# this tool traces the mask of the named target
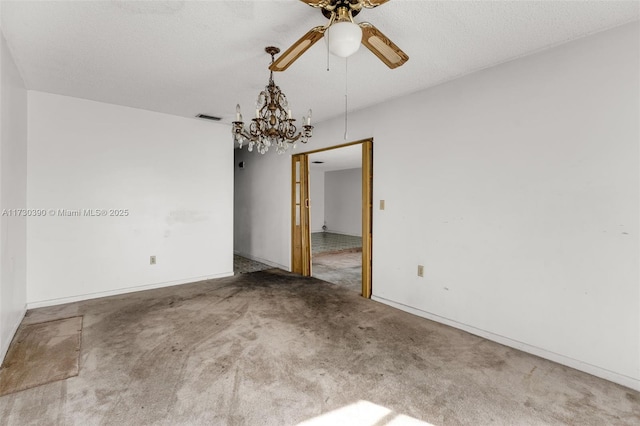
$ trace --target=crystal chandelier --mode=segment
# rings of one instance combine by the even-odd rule
[[[308,110],[308,116],[302,119],[302,129],[298,132],[294,123],[296,120],[292,118],[292,113],[288,106],[288,102],[285,95],[273,81],[273,71],[271,71],[268,84],[258,97],[256,104],[256,117],[252,119],[247,130],[244,126],[239,103],[236,107],[236,119],[232,124],[233,141],[238,143],[240,148],[247,142],[249,152],[253,151],[254,146],[260,154],[266,153],[273,145],[277,153],[282,154],[291,147],[295,149],[297,140],[305,144],[312,135],[311,117],[312,111]],[[276,47],[270,46],[265,48],[266,52],[271,55],[272,65],[274,61],[274,55],[281,51]]]

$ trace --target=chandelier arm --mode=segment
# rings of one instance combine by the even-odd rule
[[[287,127],[283,133],[288,140],[296,141],[300,134],[300,133],[296,136],[295,136],[297,129],[295,125],[291,122],[289,122]]]
[[[238,138],[238,136],[242,137],[242,138],[250,140],[252,137],[250,133],[244,128],[243,122],[234,121],[232,130],[235,137]]]
[[[297,141],[302,137],[302,133],[298,133],[298,134],[287,139],[286,143],[292,144]]]

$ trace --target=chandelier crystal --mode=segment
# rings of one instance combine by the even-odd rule
[[[232,122],[232,133],[234,141],[238,143],[241,149],[246,143],[250,152],[255,148],[261,154],[265,154],[271,147],[275,147],[277,153],[282,154],[290,148],[296,148],[296,142],[307,143],[312,134],[311,117],[312,111],[308,110],[308,116],[302,118],[302,128],[299,132],[294,123],[296,119],[292,118],[292,113],[285,95],[273,81],[273,71],[271,71],[268,85],[260,93],[256,102],[256,117],[251,120],[249,127],[245,128],[239,103],[236,107],[236,120]],[[275,54],[280,53],[280,48],[270,46],[265,48],[266,52],[271,55],[273,64]]]

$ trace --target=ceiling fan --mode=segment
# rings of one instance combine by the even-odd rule
[[[364,8],[373,8],[385,3],[390,0],[300,0],[310,6],[321,9],[323,15],[329,19],[328,25],[314,27],[288,49],[274,62],[268,67],[273,71],[284,71],[323,36],[327,39],[329,50],[338,56],[346,57],[354,53],[361,43],[373,53],[391,69],[401,66],[410,59],[405,53],[374,26],[368,22],[354,23],[353,18]]]

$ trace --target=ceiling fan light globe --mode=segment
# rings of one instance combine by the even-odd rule
[[[362,39],[362,30],[357,24],[350,22],[338,22],[331,25],[325,32],[324,38],[328,45],[329,51],[336,56],[345,58],[356,53],[360,46]]]

